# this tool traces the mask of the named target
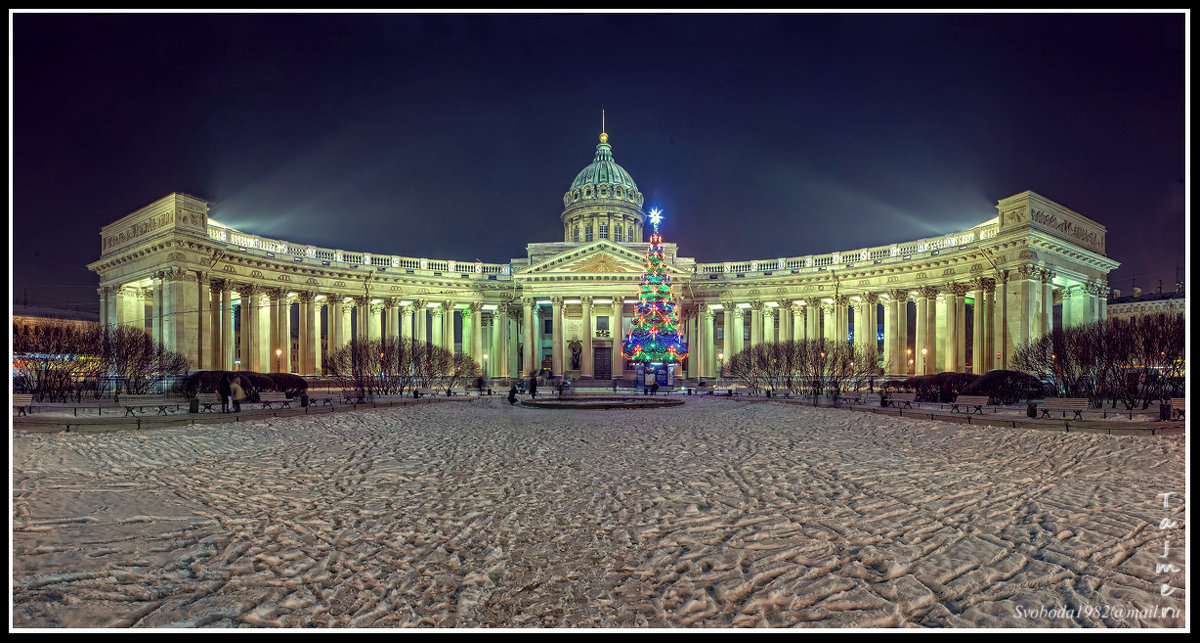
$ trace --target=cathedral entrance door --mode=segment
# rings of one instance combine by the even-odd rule
[[[594,347],[594,379],[599,380],[607,380],[611,379],[611,347]]]

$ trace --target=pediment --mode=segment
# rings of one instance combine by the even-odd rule
[[[529,276],[536,275],[564,275],[585,273],[592,274],[609,274],[632,273],[639,274],[644,271],[645,256],[606,240],[601,240],[567,250],[531,266],[520,274]]]

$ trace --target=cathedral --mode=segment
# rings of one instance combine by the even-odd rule
[[[101,228],[101,257],[87,267],[99,275],[100,322],[142,327],[167,348],[187,356],[194,368],[321,375],[324,357],[354,338],[417,338],[473,357],[491,378],[511,378],[538,372],[580,380],[633,379],[635,371],[622,355],[622,338],[629,328],[646,259],[647,220],[642,194],[631,175],[615,161],[607,134],[602,132],[592,161],[577,173],[562,197],[562,241],[527,244],[524,256],[499,264],[332,249],[263,237],[222,224],[206,200],[175,192]],[[1009,368],[1015,347],[1050,331],[1056,325],[1085,324],[1106,317],[1107,274],[1120,264],[1105,256],[1105,227],[1041,195],[1029,191],[998,200],[996,215],[966,230],[884,246],[834,250],[824,254],[711,263],[680,255],[675,243],[662,247],[688,352],[680,376],[716,379],[725,358],[761,342],[814,338],[875,344],[889,374],[984,371]]]

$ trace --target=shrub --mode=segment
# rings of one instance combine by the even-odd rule
[[[1045,396],[1043,384],[1038,378],[1022,371],[1002,370],[993,370],[964,386],[961,393],[968,395],[989,395],[989,403],[1009,405],[1014,404],[1021,400],[1027,400],[1041,398]]]
[[[306,380],[300,376],[288,373],[271,373],[266,375],[272,382],[272,387],[274,391],[283,392],[290,398],[295,398],[305,393],[308,385]]]
[[[175,390],[190,398],[196,397],[198,393],[217,393],[220,380],[227,376],[233,381],[238,381],[246,392],[248,401],[258,400],[258,393],[264,391],[280,391],[287,392],[293,390],[296,384],[293,380],[299,380],[300,393],[307,389],[303,378],[289,374],[265,374],[242,371],[197,371],[178,381]],[[276,377],[284,388],[276,384]]]

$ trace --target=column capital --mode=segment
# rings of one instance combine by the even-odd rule
[[[1026,280],[1041,279],[1040,270],[1038,267],[1032,264],[1023,264],[1016,267],[1016,278],[1019,279]]]
[[[386,309],[384,302],[378,302],[369,304],[369,309],[372,314],[376,314]]]
[[[472,302],[467,306],[472,313],[477,314],[481,312],[484,304],[481,302]]]
[[[957,297],[961,297],[965,295],[970,288],[969,284],[965,283],[952,283],[947,286],[948,293],[949,292]]]
[[[1042,269],[1039,273],[1041,280],[1043,284],[1047,284],[1051,283],[1056,276],[1056,274],[1053,270],[1047,269]]]
[[[410,308],[415,312],[420,309],[426,306],[427,302],[426,300],[418,299],[411,300]]]
[[[732,310],[733,316],[735,320],[740,319],[744,319],[746,311],[750,309],[736,307],[736,305]]]
[[[750,305],[751,309],[755,311],[762,311],[765,307],[764,302],[757,300],[751,300]]]
[[[907,289],[895,289],[890,292],[891,297],[896,301],[900,303],[906,303],[911,294],[911,290]]]
[[[880,298],[879,293],[873,292],[866,292],[861,295],[862,302],[866,305],[878,304]]]
[[[565,300],[565,298],[561,296],[551,296],[551,303],[556,306],[562,305]]]
[[[393,309],[401,307],[400,303],[404,299],[401,297],[392,297],[385,300],[387,305],[389,309]]]
[[[705,320],[712,321],[715,317],[715,313],[713,309],[703,306],[701,314]]]
[[[936,298],[940,292],[939,288],[935,286],[924,286],[919,289],[920,295],[928,299],[936,299]]]
[[[527,308],[531,308],[535,305],[536,299],[533,297],[522,297],[521,300],[523,306]]]

